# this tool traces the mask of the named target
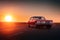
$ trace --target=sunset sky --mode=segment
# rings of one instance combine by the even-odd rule
[[[31,16],[42,16],[46,17],[47,20],[53,20],[55,22],[60,22],[60,17],[59,19],[60,15],[60,10],[59,3],[57,6],[57,3],[49,2],[51,3],[47,2],[40,2],[42,3],[38,2],[0,2],[0,21],[2,22],[6,21],[4,19],[6,15],[11,15],[12,17],[13,22],[24,22],[28,21]]]

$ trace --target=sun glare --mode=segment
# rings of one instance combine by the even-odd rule
[[[8,15],[6,16],[5,17],[5,21],[7,22],[11,22],[12,20],[12,16]]]

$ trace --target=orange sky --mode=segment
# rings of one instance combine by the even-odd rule
[[[13,16],[13,20],[16,22],[24,22],[28,21],[31,16],[43,16],[47,18],[45,19],[53,20],[55,22],[60,22],[60,17],[59,19],[60,15],[59,12],[60,14],[60,12],[57,7],[53,6],[54,5],[42,4],[28,4],[24,3],[20,4],[22,3],[18,4],[11,4],[3,3],[5,4],[0,4],[1,5],[0,8],[0,21],[4,21],[4,16],[8,14],[12,16]]]

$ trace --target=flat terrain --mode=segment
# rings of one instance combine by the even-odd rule
[[[50,28],[52,29],[40,28],[41,29],[37,28],[29,28],[27,23],[0,23],[0,40],[60,40],[60,23],[54,23],[52,27]]]

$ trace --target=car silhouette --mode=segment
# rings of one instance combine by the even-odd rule
[[[44,27],[50,29],[52,27],[53,21],[54,20],[46,20],[46,18],[42,16],[34,16],[30,17],[30,18],[28,22],[28,27],[32,27],[32,28],[36,27],[37,28]]]

